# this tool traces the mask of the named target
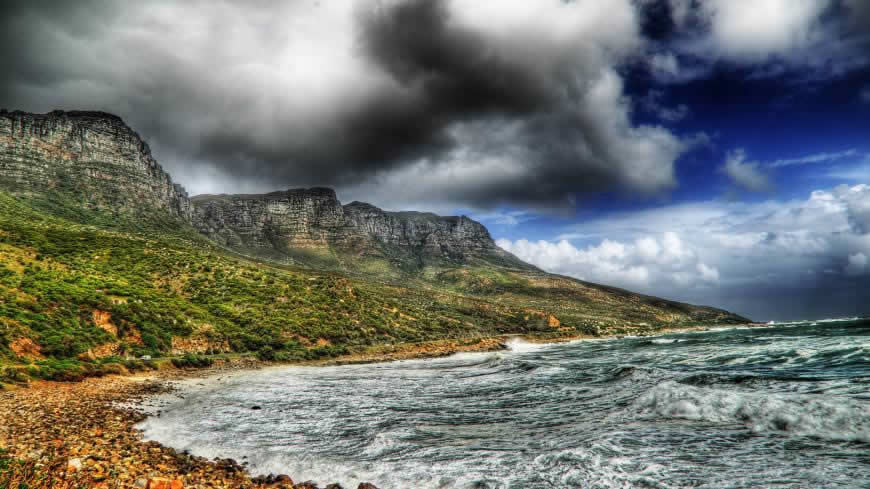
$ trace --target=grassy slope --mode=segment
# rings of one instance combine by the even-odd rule
[[[374,281],[296,267],[269,264],[235,255],[216,247],[188,227],[147,212],[133,217],[86,210],[61,195],[18,197],[0,191],[0,358],[15,359],[9,345],[22,338],[32,339],[49,360],[66,361],[106,343],[119,345],[122,353],[162,355],[171,350],[173,338],[193,337],[217,350],[258,351],[280,358],[316,358],[380,344],[525,333],[559,335],[611,332],[627,323],[649,322],[649,328],[731,319],[712,310],[664,302],[542,273],[481,266],[436,266],[402,282]],[[118,330],[111,334],[95,324],[96,316]],[[547,320],[552,312],[562,321],[557,327]],[[358,258],[377,268],[387,264]]]
[[[495,304],[522,311],[524,315],[553,315],[572,330],[590,334],[626,332],[621,326],[638,326],[646,324],[646,329],[702,323],[744,322],[748,320],[715,308],[690,305],[544,272],[508,254],[470,257],[463,263],[456,263],[449,260],[410,254],[405,250],[382,246],[374,253],[360,253],[334,248],[312,249],[286,249],[281,252],[258,249],[244,249],[239,251],[251,256],[258,256],[268,262],[288,261],[311,269],[328,270],[357,278],[400,284],[405,287],[426,289],[436,293],[447,293],[477,298]]]

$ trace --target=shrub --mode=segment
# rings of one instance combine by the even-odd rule
[[[128,370],[132,372],[146,370],[146,365],[142,360],[132,359],[124,360],[122,364]]]
[[[4,383],[19,384],[27,383],[29,379],[22,369],[18,368],[11,367],[7,367],[0,370],[0,383]]]
[[[203,368],[211,366],[214,361],[210,358],[189,353],[181,357],[171,359],[172,364],[177,368]]]
[[[69,382],[79,381],[86,377],[86,372],[81,363],[75,360],[58,360],[50,359],[37,362],[37,367],[28,367],[29,376],[46,380]]]
[[[274,361],[277,359],[275,350],[270,346],[264,346],[257,352],[257,356],[260,360],[267,361]]]
[[[127,373],[125,367],[118,363],[105,363],[100,368],[101,373],[105,375],[122,375]]]

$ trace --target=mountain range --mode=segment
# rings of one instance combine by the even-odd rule
[[[485,226],[467,217],[415,212],[389,212],[364,202],[341,203],[331,188],[293,189],[258,195],[203,195],[192,197],[161,168],[144,140],[116,115],[90,111],[56,111],[45,114],[2,111],[0,120],[0,358],[34,361],[128,355],[228,351],[268,351],[282,358],[306,358],[334,355],[387,344],[440,340],[472,341],[503,334],[532,334],[545,337],[634,333],[701,324],[747,322],[745,318],[714,308],[680,303],[546,273],[497,247]]]

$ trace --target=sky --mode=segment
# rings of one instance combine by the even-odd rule
[[[861,0],[306,0],[279,2],[260,0],[24,1],[6,0],[0,18],[0,107],[36,112],[64,109],[104,110],[119,115],[148,141],[157,160],[192,193],[249,193],[318,185],[335,187],[342,201],[362,200],[390,210],[411,209],[469,215],[485,223],[500,246],[549,271],[668,298],[721,307],[762,321],[870,314],[870,2]]]

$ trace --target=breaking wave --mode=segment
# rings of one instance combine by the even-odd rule
[[[722,424],[738,423],[747,427],[754,433],[771,432],[791,436],[808,436],[831,440],[870,442],[870,406],[865,402],[844,398],[811,397],[798,395],[771,394],[760,392],[730,391],[692,386],[670,381],[656,386],[641,396],[634,406],[640,416],[653,417],[676,418]]]
[[[334,367],[279,367],[185,384],[179,397],[159,399],[160,413],[139,425],[147,437],[200,456],[234,458],[255,474],[287,473],[295,480],[313,480],[322,486],[335,481],[348,488],[368,480],[383,489],[713,488],[717,489],[822,487],[827,488],[870,487],[870,353],[868,321],[820,321],[738,329],[546,345],[513,340],[500,352],[466,353],[435,359]]]

